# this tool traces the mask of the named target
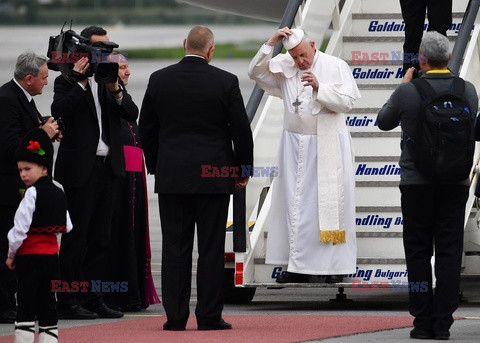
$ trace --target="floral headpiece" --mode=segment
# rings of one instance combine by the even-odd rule
[[[24,161],[36,163],[47,167],[49,176],[51,174],[53,163],[53,156],[54,154],[52,142],[47,133],[43,129],[37,128],[30,131],[23,137],[16,150],[14,156],[15,162]]]
[[[32,152],[41,156],[45,155],[45,152],[40,145],[41,144],[37,141],[31,140],[30,139],[29,144],[27,147],[28,150],[32,151]]]

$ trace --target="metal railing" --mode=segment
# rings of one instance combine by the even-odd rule
[[[452,57],[448,65],[448,67],[452,73],[458,75],[463,59],[464,55],[467,45],[470,40],[470,36],[475,22],[480,5],[480,0],[470,0],[468,4],[462,21],[462,25],[458,34],[452,53]]]

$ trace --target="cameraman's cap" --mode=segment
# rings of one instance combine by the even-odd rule
[[[15,152],[14,157],[15,162],[22,161],[33,162],[46,167],[50,176],[51,174],[53,163],[53,148],[52,141],[44,130],[39,128],[37,128],[28,132],[24,138],[21,141]]]
[[[304,31],[301,29],[291,29],[292,33],[292,34],[282,40],[284,46],[287,51],[292,49],[299,45],[303,39],[305,35]]]

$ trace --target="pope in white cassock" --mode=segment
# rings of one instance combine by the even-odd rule
[[[277,278],[277,282],[308,282],[310,275],[327,275],[326,282],[341,282],[342,275],[356,272],[356,248],[353,155],[350,136],[346,124],[345,113],[351,110],[356,99],[361,97],[349,67],[344,61],[316,50],[315,43],[301,30],[286,27],[278,30],[260,49],[249,66],[249,76],[263,89],[271,95],[282,98],[284,103],[284,124],[277,160],[279,172],[272,185],[272,199],[266,257],[266,263],[278,265],[288,264],[287,270]],[[281,41],[288,52],[272,58],[274,44]]]

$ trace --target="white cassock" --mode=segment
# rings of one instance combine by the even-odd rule
[[[347,274],[356,272],[356,250],[354,176],[351,138],[346,125],[344,113],[349,111],[360,94],[349,67],[343,60],[317,51],[310,71],[315,75],[319,83],[318,93],[314,93],[312,86],[304,87],[301,81],[302,71],[295,67],[293,60],[289,54],[281,54],[272,59],[273,47],[264,44],[250,64],[249,75],[263,89],[271,95],[282,98],[284,102],[284,125],[277,160],[279,175],[272,183],[272,200],[266,252],[266,264],[288,264],[287,271],[305,274],[323,275]]]

